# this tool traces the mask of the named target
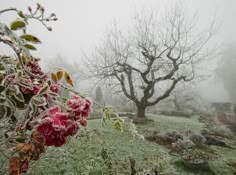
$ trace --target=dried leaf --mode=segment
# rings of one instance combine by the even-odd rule
[[[16,147],[16,151],[21,153],[31,151],[32,149],[32,145],[30,144],[23,143],[19,143]]]
[[[60,71],[57,71],[56,76],[57,74],[57,79],[60,80],[61,80],[61,79],[63,75],[63,71],[62,70],[58,70]]]
[[[20,175],[20,169],[21,165],[20,158],[18,157],[11,157],[9,161],[10,161],[9,164],[9,171],[10,175]]]
[[[57,82],[57,76],[53,73],[51,73],[51,80],[55,82]]]
[[[67,73],[69,72],[64,72],[64,78],[67,83],[73,87],[73,83],[72,79],[71,79],[69,74]]]

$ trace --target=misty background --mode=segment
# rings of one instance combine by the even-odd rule
[[[56,58],[60,57],[68,62],[68,69],[70,69],[70,65],[80,65],[72,70],[81,69],[86,73],[86,68],[83,63],[84,55],[90,55],[101,42],[109,29],[109,26],[115,22],[121,28],[131,24],[135,14],[144,11],[154,11],[159,13],[173,6],[180,1],[186,9],[192,13],[198,12],[198,18],[199,28],[206,28],[215,18],[217,26],[217,30],[211,42],[211,46],[216,46],[218,55],[214,58],[202,65],[202,70],[210,77],[205,81],[201,81],[193,86],[200,92],[202,97],[212,102],[221,101],[225,102],[230,100],[229,96],[222,82],[215,78],[215,71],[217,64],[221,58],[221,49],[228,45],[236,42],[236,21],[234,18],[236,15],[235,6],[236,8],[236,0],[164,0],[101,0],[97,1],[93,0],[75,0],[67,1],[63,0],[57,1],[33,0],[29,1],[25,0],[0,0],[0,8],[3,9],[11,7],[15,7],[19,9],[26,10],[28,5],[34,7],[38,3],[44,6],[47,12],[55,12],[59,20],[50,24],[54,31],[49,32],[37,22],[32,21],[32,25],[29,25],[29,33],[34,34],[41,39],[43,44],[38,46],[34,54],[42,59],[41,65],[46,68],[52,66],[55,62]],[[7,13],[0,16],[0,21],[5,21],[9,23],[15,19],[15,14]],[[83,90],[89,89],[92,82],[86,81],[86,87],[79,83]],[[0,45],[0,52],[9,52],[8,48],[6,48]],[[79,79],[80,74],[72,73],[72,79]],[[82,70],[77,71],[82,73]]]

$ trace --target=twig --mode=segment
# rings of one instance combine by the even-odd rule
[[[9,9],[5,9],[0,11],[0,15],[3,13],[10,11],[17,11],[15,12],[19,11],[15,8],[7,8]]]

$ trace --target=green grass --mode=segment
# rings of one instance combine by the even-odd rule
[[[155,115],[151,115],[151,113],[148,117],[153,120],[155,121],[155,127],[156,125],[157,129],[160,129],[160,131],[170,130],[174,130],[180,132],[184,132],[189,130],[194,131],[200,131],[203,126],[203,124],[198,122],[197,118],[193,118],[177,117],[171,116]]]
[[[157,168],[161,170],[161,175],[210,175],[213,173],[205,172],[194,172],[184,169],[176,163],[179,159],[179,155],[170,154],[168,149],[155,143],[147,141],[139,140],[132,141],[132,139],[128,132],[122,132],[114,131],[111,126],[101,127],[101,120],[89,120],[88,128],[93,129],[99,129],[100,135],[94,134],[89,137],[72,138],[67,145],[59,148],[49,148],[47,152],[40,161],[39,161],[34,165],[32,165],[27,174],[31,175],[107,175],[111,174],[124,175],[130,175],[130,171],[129,156],[135,158],[136,162],[136,170]],[[156,121],[147,124],[137,125],[138,130],[141,134],[146,127],[154,127],[161,131],[171,130],[175,130],[180,132],[184,132],[188,130],[192,130],[199,131],[203,126],[203,124],[199,123],[197,119],[189,118],[173,117],[150,115],[150,118]],[[210,168],[218,175],[233,175],[233,168],[226,164],[232,162],[236,163],[236,150],[232,150],[218,147],[211,147],[217,154],[214,159],[210,161]],[[107,164],[102,157],[102,151],[104,147],[108,156],[106,160]],[[108,166],[110,162],[111,167]]]

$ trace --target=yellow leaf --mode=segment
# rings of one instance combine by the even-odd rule
[[[63,75],[63,71],[62,70],[58,70],[60,71],[57,71],[56,76],[57,74],[57,79],[60,80],[61,80],[61,79]]]
[[[73,87],[73,83],[72,79],[71,79],[69,74],[67,73],[69,72],[64,72],[64,78],[67,83]]]
[[[51,79],[55,82],[57,82],[57,76],[53,73],[51,73]]]

